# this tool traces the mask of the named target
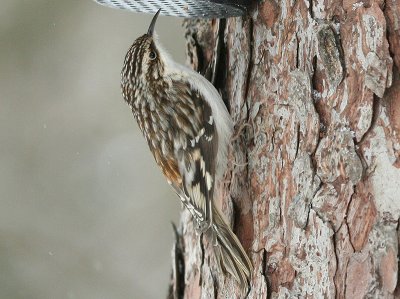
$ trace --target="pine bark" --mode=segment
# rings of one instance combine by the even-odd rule
[[[329,0],[266,0],[255,3],[246,17],[223,20],[198,20],[185,22],[189,64],[213,82],[222,95],[236,124],[227,173],[220,188],[221,209],[232,222],[233,228],[253,262],[254,271],[248,298],[400,298],[398,269],[400,194],[400,0],[375,1]],[[183,211],[173,252],[173,272],[170,289],[170,298],[245,298],[246,292],[240,290],[234,280],[219,273],[212,252],[212,244],[196,235],[189,212]]]

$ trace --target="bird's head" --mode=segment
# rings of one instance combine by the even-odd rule
[[[161,10],[160,8],[154,16],[148,29],[147,33],[137,38],[129,49],[126,55],[123,68],[121,73],[122,81],[122,87],[124,92],[124,96],[126,99],[125,92],[128,89],[147,89],[148,85],[152,84],[159,80],[162,76],[164,71],[164,64],[160,54],[160,47],[157,43],[157,39],[154,30],[157,19]]]

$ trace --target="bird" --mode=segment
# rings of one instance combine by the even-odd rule
[[[227,166],[227,157],[229,145],[233,130],[233,121],[220,95],[214,86],[203,76],[191,69],[174,61],[159,41],[154,29],[161,8],[154,16],[146,33],[135,40],[126,54],[121,73],[121,86],[123,98],[130,107],[141,131],[157,164],[170,184],[192,216],[196,232],[209,238],[219,266],[225,275],[229,273],[242,287],[249,286],[253,269],[251,262],[240,242],[215,204],[215,188],[222,179]]]

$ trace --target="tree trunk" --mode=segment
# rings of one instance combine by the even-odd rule
[[[185,21],[189,61],[195,69],[204,74],[220,91],[236,124],[226,179],[220,187],[222,209],[252,260],[254,271],[248,298],[392,298],[400,296],[398,284],[398,225],[400,210],[400,0],[339,1],[335,0],[267,0],[253,5],[249,17],[204,21]],[[170,298],[244,298],[247,292],[240,290],[234,280],[218,272],[210,244],[195,234],[192,220],[187,211],[183,211],[173,254],[173,272],[170,290]]]

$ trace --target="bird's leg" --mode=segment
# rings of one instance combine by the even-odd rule
[[[246,127],[250,128],[253,132],[252,134],[254,137],[254,129],[252,125],[248,122],[245,122],[241,123],[237,131],[231,138],[231,142],[233,142],[239,139],[239,138]]]
[[[187,209],[188,209],[191,214],[193,218],[195,223],[194,227],[197,235],[200,235],[208,231],[212,224],[212,207],[210,202],[210,204],[206,203],[206,209],[203,213],[195,207],[188,201],[184,200],[182,200],[182,202]]]
[[[200,216],[202,217],[196,219],[197,225],[196,229],[199,234],[201,233],[205,233],[211,226],[213,222],[212,207],[212,202],[213,201],[209,200],[208,201],[206,204],[206,208],[204,214]]]

